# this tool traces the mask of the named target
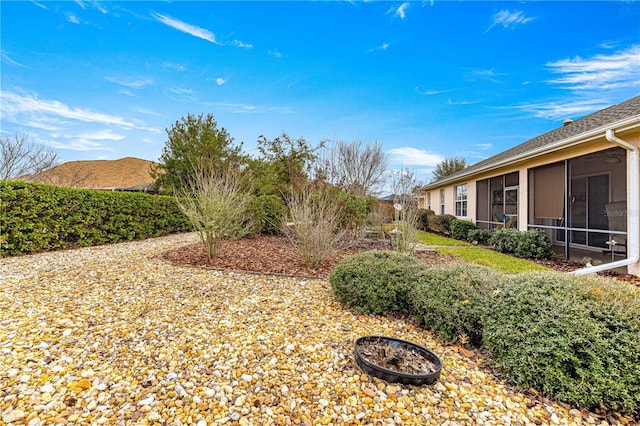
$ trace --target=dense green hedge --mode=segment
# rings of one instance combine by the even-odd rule
[[[488,295],[498,288],[502,279],[502,275],[493,269],[479,265],[458,262],[447,264],[430,267],[419,277],[410,289],[408,301],[411,308],[411,313],[418,318],[425,327],[436,332],[447,341],[455,341],[462,338],[472,344],[479,345],[482,340],[482,320]]]
[[[516,229],[508,229],[502,228],[492,230],[489,242],[498,252],[512,254],[517,257],[524,258],[547,259],[551,257],[553,253],[551,240],[548,234],[542,230],[536,229],[525,231],[520,231]]]
[[[605,407],[624,412],[638,412],[640,408],[640,352],[636,342],[640,334],[640,291],[630,284],[594,277],[579,277],[553,272],[521,274],[509,277],[499,293],[494,293],[484,323],[484,343],[491,353],[494,365],[515,383],[525,388],[533,387],[559,400],[582,407]]]
[[[575,276],[552,272],[503,275],[484,267],[464,263],[430,266],[422,264],[404,255],[382,252],[370,252],[356,255],[341,261],[331,273],[330,281],[337,298],[348,306],[361,312],[379,314],[401,311],[417,318],[429,329],[447,340],[459,340],[464,334],[467,342],[489,349],[491,363],[511,382],[525,388],[535,388],[551,398],[582,408],[601,408],[612,409],[624,414],[640,415],[640,354],[636,341],[640,333],[640,289],[631,284],[598,277]]]
[[[450,221],[451,236],[456,239],[467,241],[469,240],[469,234],[473,231],[478,229],[477,225],[471,221],[458,219],[454,219]]]
[[[423,263],[410,256],[396,252],[384,251],[371,251],[351,256],[343,260],[331,271],[330,282],[334,293],[341,302],[357,311],[369,314],[385,314],[395,311],[405,311],[409,308],[407,301],[408,288],[415,282],[417,277],[426,267]]]
[[[179,210],[173,198],[136,193],[98,191],[66,188],[18,181],[0,181],[0,255],[16,255],[46,250],[93,245],[159,236],[167,233],[191,230],[191,226],[185,216]]]

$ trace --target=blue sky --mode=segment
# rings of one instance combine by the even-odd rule
[[[259,134],[271,139],[284,132],[317,144],[322,139],[371,142],[381,141],[395,168],[402,166],[415,170],[422,181],[429,181],[431,169],[445,157],[462,156],[471,164],[559,126],[564,118],[575,119],[640,94],[640,2],[554,2],[402,1],[260,2],[115,2],[83,1],[40,1],[1,1],[1,47],[0,130],[2,137],[24,134],[57,150],[61,160],[114,159],[129,156],[157,160],[167,139],[165,129],[187,114],[211,113],[246,151],[253,154]]]

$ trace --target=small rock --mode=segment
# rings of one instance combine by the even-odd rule
[[[17,410],[12,410],[7,413],[3,413],[3,414],[2,418],[5,423],[9,423],[14,422],[21,420],[26,417],[26,416],[25,412],[19,409],[15,409]]]

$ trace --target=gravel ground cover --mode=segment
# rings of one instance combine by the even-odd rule
[[[493,377],[484,366],[480,354],[442,343],[407,319],[366,316],[347,311],[334,299],[327,280],[237,273],[171,265],[156,257],[161,252],[196,242],[196,234],[179,234],[158,239],[0,259],[0,425],[96,424],[117,425],[151,424],[168,425],[373,424],[430,424],[434,425],[497,424],[521,425],[634,423],[632,419],[612,415],[605,417],[553,403],[529,393],[523,394]],[[425,387],[392,385],[360,373],[353,359],[353,343],[357,337],[370,334],[385,335],[415,342],[434,350],[445,365],[439,383]]]

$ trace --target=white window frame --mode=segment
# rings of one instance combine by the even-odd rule
[[[455,192],[456,196],[455,203],[455,216],[462,217],[466,217],[468,212],[467,207],[468,209],[468,188],[467,183],[455,186]]]

